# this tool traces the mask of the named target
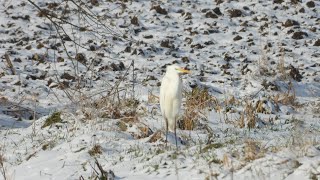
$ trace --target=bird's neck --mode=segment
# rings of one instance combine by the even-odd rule
[[[180,79],[180,78],[179,74],[175,73],[170,73],[172,74],[168,74],[168,78],[169,76],[171,80],[174,81],[179,81]]]

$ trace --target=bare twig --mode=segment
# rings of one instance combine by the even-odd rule
[[[7,180],[6,167],[5,169],[4,163],[5,159],[4,161],[4,157],[1,152],[0,157],[0,171],[2,175],[2,178],[3,176],[4,180]]]
[[[8,55],[6,52],[5,57],[7,63],[8,69],[9,67],[12,73],[13,76],[14,74],[15,76],[16,72],[10,59],[9,55]]]
[[[108,175],[106,171],[104,170],[103,169],[101,165],[95,157],[95,163],[100,171],[101,173],[100,179],[107,179]]]

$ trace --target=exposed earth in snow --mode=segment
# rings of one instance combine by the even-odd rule
[[[45,1],[35,0],[0,1],[0,139],[0,179],[31,180],[42,179],[91,179],[107,177],[107,179],[298,179],[320,179],[320,2],[315,0],[230,1],[216,0],[159,1],[93,0]],[[167,148],[164,139],[164,122],[161,116],[158,98],[161,80],[168,64],[176,63],[191,70],[192,74],[182,76],[184,84],[183,105],[178,124],[178,150],[175,145],[174,135],[170,133]]]

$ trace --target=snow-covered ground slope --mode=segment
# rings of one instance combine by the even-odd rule
[[[102,170],[112,179],[320,179],[320,2],[315,0],[230,1],[216,0],[157,1],[85,0],[54,1],[30,0],[12,0],[0,2],[0,143],[0,179],[94,179],[102,176]],[[158,98],[161,81],[167,64],[177,63],[191,70],[192,74],[183,76],[185,97],[178,130],[179,150],[175,149],[174,134],[169,134],[168,148],[164,140],[164,123],[160,113]],[[57,121],[46,125],[48,119]]]

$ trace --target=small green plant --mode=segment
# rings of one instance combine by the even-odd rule
[[[155,151],[156,155],[157,155],[161,154],[165,152],[164,150],[159,148],[160,149],[158,149]]]
[[[202,154],[203,158],[209,163],[211,164],[212,163],[217,164],[221,164],[222,162],[221,160],[217,158],[217,155],[213,152],[207,152],[209,153]]]
[[[157,164],[152,166],[154,169],[154,171],[157,171],[159,169],[159,165]]]
[[[168,156],[170,158],[174,160],[178,158],[179,154],[179,153],[175,151],[176,152],[174,152]]]
[[[53,141],[51,141],[42,145],[42,150],[47,150],[51,149],[55,146],[55,142]]]
[[[127,153],[131,153],[130,154],[132,153],[135,158],[143,156],[143,152],[141,148],[142,147],[136,146],[131,146],[127,151]]]
[[[213,143],[215,144],[210,144],[203,148],[202,151],[202,152],[206,152],[210,150],[211,149],[217,149],[223,147],[223,144],[221,143]]]
[[[126,131],[127,129],[127,127],[126,123],[122,121],[118,121],[117,124],[117,125],[121,131]]]
[[[55,113],[51,114],[52,115],[48,117],[45,122],[42,126],[41,128],[43,128],[51,125],[57,123],[62,122],[61,116],[61,112],[53,112]]]

